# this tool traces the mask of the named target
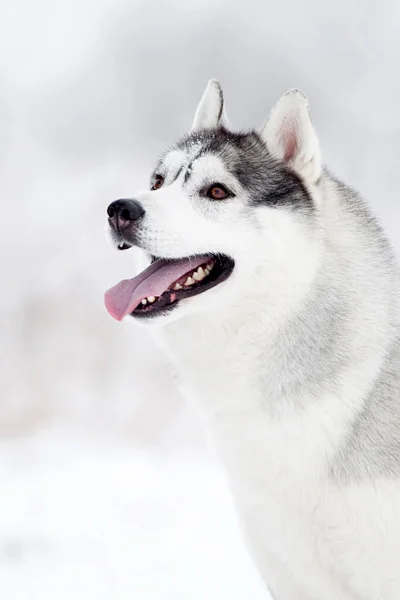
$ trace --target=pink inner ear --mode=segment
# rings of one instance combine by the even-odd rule
[[[298,150],[298,139],[297,139],[295,123],[293,122],[287,122],[282,124],[281,133],[281,141],[283,148],[283,157],[284,161],[288,162],[293,159]]]

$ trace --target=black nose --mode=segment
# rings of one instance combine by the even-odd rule
[[[108,206],[107,211],[111,224],[119,231],[126,228],[145,214],[144,209],[138,201],[130,199],[120,199],[113,202]]]

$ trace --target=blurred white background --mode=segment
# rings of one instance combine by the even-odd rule
[[[215,76],[223,83],[228,114],[234,126],[244,128],[261,125],[274,101],[289,87],[301,87],[309,96],[326,163],[367,197],[397,246],[399,242],[398,168],[400,143],[399,92],[400,11],[397,0],[320,2],[316,0],[288,1],[169,0],[71,0],[64,2],[45,0],[3,0],[0,7],[0,199],[2,211],[0,265],[3,283],[1,296],[0,505],[0,595],[3,600],[95,599],[188,600],[266,600],[268,596],[243,547],[222,470],[205,442],[200,417],[178,396],[170,368],[145,331],[111,320],[103,306],[103,290],[134,273],[134,252],[116,253],[107,245],[104,234],[105,210],[109,202],[147,184],[150,168],[162,148],[186,130],[208,79]]]

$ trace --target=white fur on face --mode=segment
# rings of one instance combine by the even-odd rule
[[[252,204],[248,192],[227,168],[220,156],[207,153],[195,158],[201,148],[194,146],[187,151],[173,150],[165,157],[159,170],[165,178],[164,186],[155,191],[148,191],[136,196],[145,209],[145,215],[140,230],[140,244],[149,254],[166,258],[178,258],[201,254],[224,254],[234,260],[235,268],[228,280],[201,294],[181,301],[171,314],[156,320],[164,320],[213,307],[225,309],[227,304],[237,304],[239,299],[248,298],[253,302],[261,303],[270,310],[271,316],[286,310],[304,294],[318,264],[318,235],[306,217],[281,208]],[[216,183],[224,184],[235,196],[222,201],[211,200],[199,192]],[[187,169],[190,164],[190,175],[187,179]]]

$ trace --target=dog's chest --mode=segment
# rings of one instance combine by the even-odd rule
[[[332,561],[330,554],[331,541],[320,526],[318,514],[324,501],[321,490],[324,486],[321,461],[317,457],[315,451],[317,436],[306,423],[297,427],[272,426],[268,419],[254,409],[213,415],[209,425],[216,445],[228,473],[229,484],[248,548],[262,576],[275,593],[277,600],[293,598],[312,600],[348,600],[347,596],[340,596],[329,574]],[[240,393],[240,397],[250,400],[251,390],[240,388],[240,383],[231,381],[225,388],[231,395]],[[286,588],[290,592],[288,596],[281,594]],[[316,589],[321,595],[314,596]],[[304,586],[298,583],[304,581]]]
[[[309,531],[309,523],[317,499],[315,488],[321,469],[320,452],[315,453],[317,446],[321,451],[321,435],[311,421],[298,419],[284,425],[273,420],[267,410],[263,410],[264,398],[262,379],[254,370],[256,351],[238,337],[235,342],[225,346],[222,340],[215,335],[202,338],[197,337],[189,343],[175,335],[164,337],[163,343],[172,355],[176,364],[184,394],[205,408],[205,412],[214,442],[228,471],[230,483],[236,503],[250,537],[280,548],[279,553],[292,554],[298,546],[304,531]]]
[[[271,379],[280,380],[273,366],[261,374],[260,363],[260,350],[246,340],[246,334],[233,336],[231,332],[228,344],[223,332],[218,334],[213,330],[183,328],[177,327],[163,333],[160,341],[175,363],[184,394],[203,408],[216,443],[233,478],[248,480],[247,489],[251,488],[255,494],[264,496],[265,488],[269,490],[268,497],[282,495],[297,482],[299,486],[318,476],[321,470],[321,462],[326,436],[312,409],[300,417],[293,408],[293,418],[280,418],[272,415],[269,409],[267,396],[271,393]],[[250,337],[254,339],[254,332],[247,332]],[[285,398],[284,402],[288,405],[291,401]],[[274,495],[270,493],[271,488],[275,490]]]
[[[234,499],[250,550],[262,574],[269,583],[275,582],[277,591],[290,580],[307,582],[306,590],[324,590],[327,600],[326,589],[332,589],[332,599],[347,599],[348,595],[340,595],[329,575],[330,568],[317,563],[331,563],[329,538],[319,526],[317,515],[320,511],[325,512],[324,490],[327,476],[324,461],[332,449],[327,440],[326,431],[330,440],[336,433],[329,422],[321,424],[316,408],[306,411],[302,417],[283,420],[273,419],[264,404],[265,400],[262,380],[254,370],[256,352],[237,339],[235,344],[224,345],[217,336],[193,339],[187,344],[185,339],[172,335],[164,337],[163,343],[175,361],[185,395],[204,407],[212,437],[227,470]],[[288,597],[303,598],[294,587]],[[290,565],[289,573],[282,565]],[[310,592],[305,598],[315,598]]]

